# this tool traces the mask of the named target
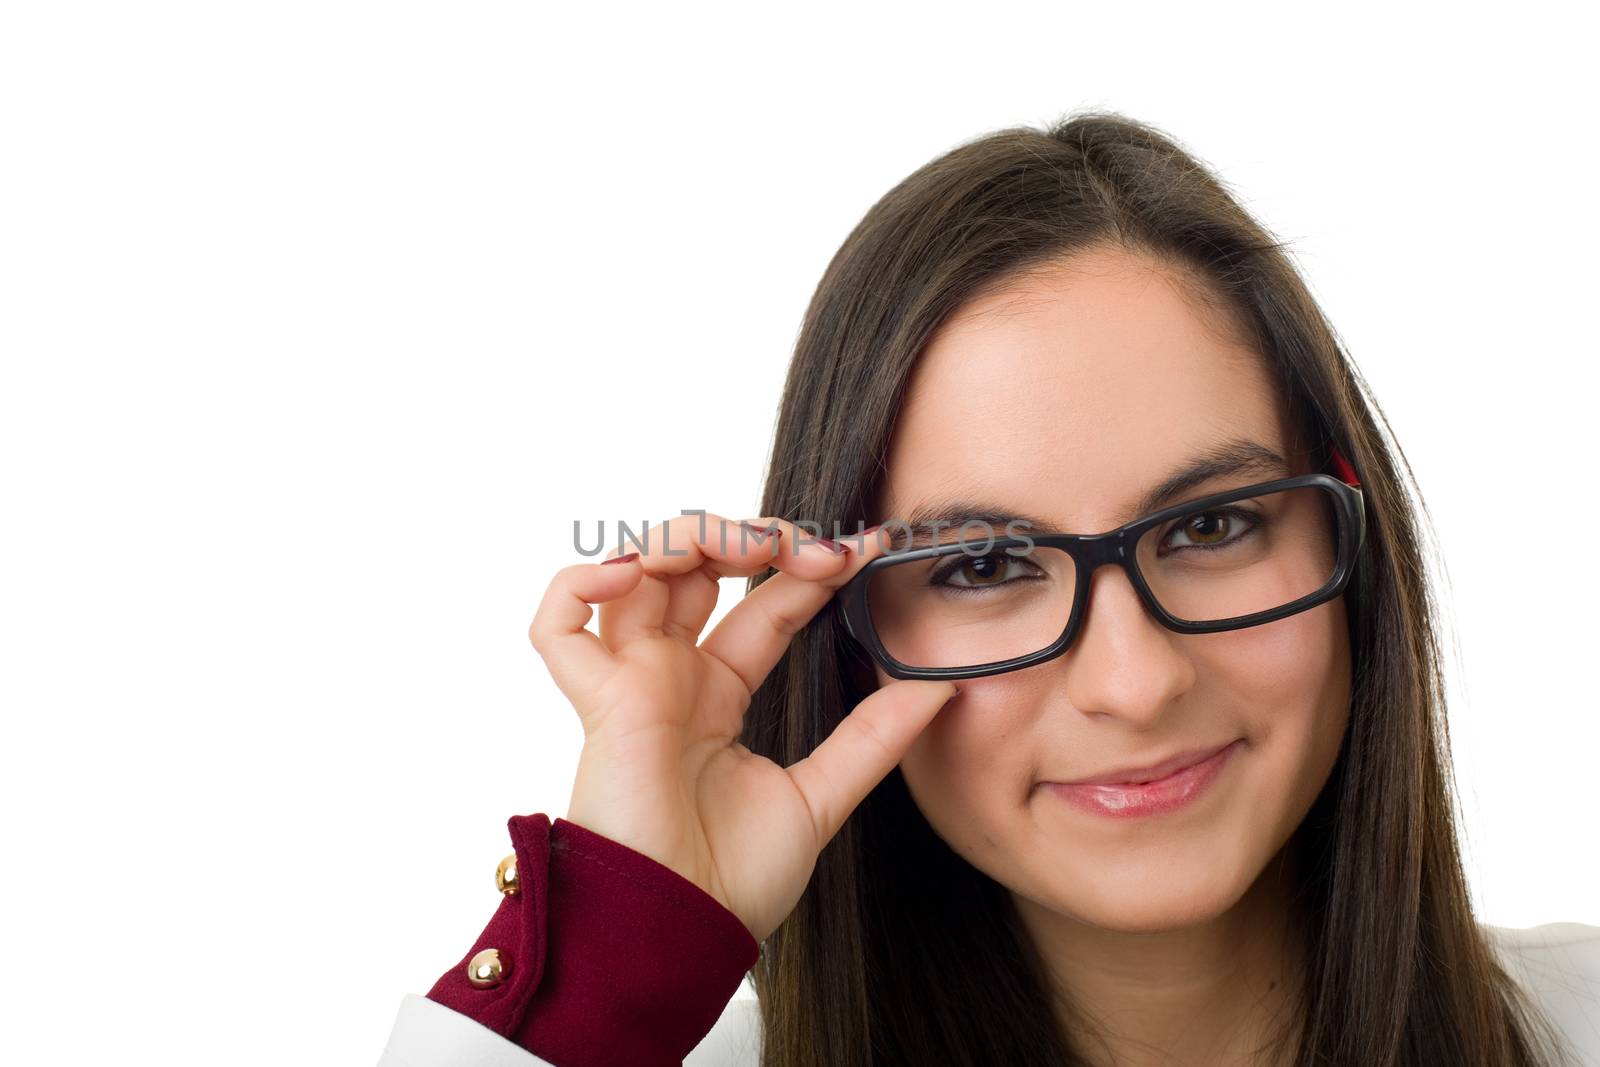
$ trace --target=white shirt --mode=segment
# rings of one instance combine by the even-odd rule
[[[1600,927],[1575,923],[1554,923],[1523,929],[1483,926],[1506,968],[1571,1043],[1580,1063],[1600,1065]],[[406,994],[377,1067],[555,1067],[471,1019],[422,996]],[[761,1024],[756,1000],[748,980],[729,1002],[713,1028],[684,1061],[684,1067],[758,1067]]]

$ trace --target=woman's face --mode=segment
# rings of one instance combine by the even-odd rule
[[[1169,929],[1214,919],[1238,903],[1299,824],[1332,769],[1347,721],[1351,686],[1344,598],[1262,626],[1190,636],[1167,630],[1148,614],[1123,571],[1105,566],[1094,575],[1086,614],[1074,644],[1064,655],[1034,668],[958,682],[959,692],[923,732],[900,765],[911,794],[934,829],[958,854],[1013,891],[1026,914],[1031,906],[1102,928],[1130,932]],[[882,514],[898,518],[945,499],[974,499],[1050,519],[1055,531],[1106,532],[1134,517],[1134,501],[1199,452],[1237,438],[1261,443],[1286,458],[1286,469],[1198,485],[1181,500],[1309,470],[1259,356],[1230,335],[1221,319],[1185,295],[1170,271],[1118,249],[1081,253],[1005,292],[978,299],[947,322],[918,363],[892,446]],[[1176,810],[1128,818],[1084,810],[1040,783],[1078,780],[1240,740],[1207,790]]]

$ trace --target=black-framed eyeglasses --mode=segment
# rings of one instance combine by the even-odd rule
[[[848,632],[892,678],[961,679],[998,674],[1034,666],[1064,654],[1080,631],[1093,575],[1101,565],[1121,566],[1147,610],[1165,628],[1189,635],[1253,627],[1297,614],[1338,596],[1350,581],[1366,532],[1364,498],[1359,486],[1320,472],[1279,479],[1208,495],[1159,510],[1106,533],[1086,535],[988,530],[978,538],[968,530],[948,530],[938,544],[898,549],[872,560],[841,590],[838,600]]]

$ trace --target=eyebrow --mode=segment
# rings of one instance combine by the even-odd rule
[[[1174,502],[1198,486],[1217,478],[1246,474],[1268,478],[1289,476],[1289,466],[1285,458],[1276,451],[1250,439],[1233,439],[1218,444],[1200,453],[1123,509],[1118,525],[1125,524]],[[1050,531],[1054,523],[1041,517],[1008,509],[993,503],[972,498],[956,498],[921,505],[905,520],[917,534],[913,542],[927,540],[925,528],[937,523],[941,529],[955,529],[967,522],[985,523],[991,529],[1001,531],[1009,523],[1024,525],[1035,531]]]

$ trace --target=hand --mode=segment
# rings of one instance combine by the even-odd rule
[[[753,693],[781,657],[792,638],[866,562],[887,548],[876,534],[839,539],[837,553],[791,522],[758,520],[753,529],[777,528],[779,534],[740,533],[740,524],[707,514],[678,517],[648,531],[639,559],[623,563],[581,563],[556,572],[530,625],[529,638],[582,722],[585,737],[566,819],[655,859],[707,892],[740,918],[759,942],[786,920],[805,889],[820,852],[866,795],[896,764],[957,688],[948,681],[900,680],[883,686],[860,702],[812,753],[786,768],[745,748],[737,739]],[[778,571],[732,608],[703,642],[696,644],[717,602],[720,577],[754,575],[770,566]],[[600,604],[599,636],[584,628]]]

